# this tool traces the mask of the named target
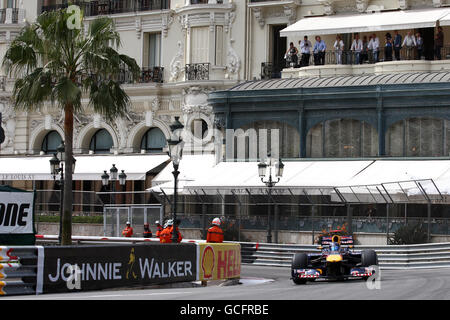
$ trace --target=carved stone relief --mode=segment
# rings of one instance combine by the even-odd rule
[[[168,14],[163,14],[161,18],[162,31],[162,35],[165,37],[167,37],[169,27],[173,22],[174,18],[173,18],[172,14],[166,13]]]
[[[239,73],[241,62],[239,57],[235,50],[233,49],[232,44],[235,41],[232,39],[230,39],[230,42],[228,46],[227,59],[226,69],[227,71],[225,75],[225,78],[229,78],[233,75],[235,75]]]
[[[2,100],[0,102],[0,113],[2,113],[2,121],[1,125],[4,130],[5,138],[4,142],[0,146],[2,152],[12,152],[14,149],[15,132],[16,124],[16,113],[13,107],[9,102],[10,101]]]
[[[191,87],[183,90],[183,100],[182,104],[181,109],[184,114],[202,113],[208,116],[212,114],[212,106],[209,105],[207,101],[209,92],[216,90],[213,88],[207,88],[201,87],[195,86],[197,87]]]
[[[183,66],[184,60],[184,49],[181,41],[177,42],[178,47],[178,51],[172,60],[170,64],[170,81],[176,81],[181,75],[184,71],[184,64]]]

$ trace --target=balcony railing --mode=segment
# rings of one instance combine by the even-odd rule
[[[345,65],[358,64],[370,64],[378,62],[391,61],[396,61],[394,50],[392,54],[387,56],[383,47],[378,52],[378,59],[376,59],[374,52],[370,51],[364,53],[362,52],[358,54],[353,51],[343,51],[340,56],[340,63],[338,63],[338,54],[334,51],[326,51],[321,57],[312,53],[310,55],[306,60],[304,54],[298,54],[297,64],[294,64],[293,59],[289,57],[286,60],[285,68],[294,67],[299,67],[317,65],[324,65],[341,64]],[[429,60],[433,60],[437,59],[433,51],[423,52],[420,57],[418,51],[414,48],[409,50],[404,46],[400,51],[400,60],[419,60],[424,59]],[[446,59],[450,59],[450,47],[443,47],[440,52],[442,60]]]
[[[186,80],[209,80],[209,77],[210,63],[196,63],[194,64],[186,64],[185,68]]]
[[[0,9],[0,24],[4,24],[6,21],[6,9]]]
[[[17,24],[19,21],[19,10],[21,9],[15,8],[3,8],[5,9],[0,9],[0,24],[10,23],[15,24]],[[9,22],[8,19],[8,10],[11,10],[11,19]]]
[[[85,16],[93,16],[115,14],[146,11],[169,9],[169,0],[99,0],[97,1],[86,2],[80,1],[74,1],[73,4],[79,6],[84,13]],[[42,12],[47,12],[67,8],[69,4],[57,4],[59,5],[42,6]]]
[[[142,83],[152,83],[150,82],[159,83],[163,83],[163,79],[164,67],[152,67],[150,68],[142,68],[139,76],[136,80],[130,71],[124,68],[121,72],[119,76],[119,82],[123,84]]]
[[[204,4],[213,3],[209,1],[211,0],[190,0],[191,5],[200,4]],[[223,0],[216,0],[216,3],[219,4],[223,4]]]

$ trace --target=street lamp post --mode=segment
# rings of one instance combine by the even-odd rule
[[[177,197],[178,177],[180,172],[178,170],[179,166],[182,156],[182,150],[184,146],[184,142],[181,138],[181,131],[184,127],[179,121],[179,117],[175,117],[175,121],[170,126],[172,137],[167,141],[168,145],[168,153],[172,161],[174,170],[172,173],[174,177],[174,198],[172,211],[173,213],[173,226],[172,243],[178,243],[178,235],[176,223],[177,219]]]
[[[113,164],[110,170],[110,174],[109,175],[105,169],[104,172],[101,176],[102,184],[104,187],[108,186],[108,185],[111,180],[111,189],[112,197],[111,204],[115,204],[115,193],[116,181],[119,180],[119,182],[122,188],[122,192],[126,182],[126,180],[127,176],[124,171],[123,169],[121,173],[121,174],[118,175],[118,170],[115,165],[116,164]]]
[[[284,165],[281,158],[277,159],[273,158],[269,153],[267,159],[263,161],[258,164],[258,173],[260,178],[263,183],[265,183],[268,188],[269,200],[271,199],[272,189],[280,180],[283,174],[284,169]],[[267,243],[272,243],[271,216],[271,207],[269,204],[268,211],[268,220],[267,239]],[[269,168],[268,176],[266,180],[267,170]],[[276,181],[273,176],[273,174],[276,178]]]
[[[125,188],[127,175],[125,174],[124,170],[121,170],[121,172],[118,177],[119,179],[119,183],[121,187],[121,191],[124,192],[125,192]],[[125,194],[122,194],[122,204],[124,203],[123,199],[125,199]]]
[[[61,244],[62,238],[62,225],[63,205],[64,183],[64,163],[66,159],[65,148],[64,142],[60,142],[62,143],[57,147],[57,153],[54,153],[52,158],[50,160],[51,173],[54,181],[59,173],[60,177],[59,181],[60,187],[60,203],[59,236],[58,235],[59,244]],[[74,174],[75,168],[76,159],[72,157],[72,174]]]

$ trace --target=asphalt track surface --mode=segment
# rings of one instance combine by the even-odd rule
[[[321,281],[311,282],[304,285],[295,285],[290,278],[290,269],[283,267],[271,267],[243,265],[241,274],[244,284],[229,286],[189,287],[146,289],[120,290],[108,290],[58,294],[47,294],[36,296],[17,296],[5,297],[1,299],[40,300],[178,300],[313,300],[324,299],[339,300],[366,299],[370,300],[415,299],[425,300],[430,299],[450,299],[450,268],[394,270],[381,270],[380,289],[368,289],[366,283],[360,280],[351,280],[339,282],[325,282]]]

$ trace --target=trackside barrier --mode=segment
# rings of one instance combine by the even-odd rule
[[[0,295],[11,295],[34,294],[42,293],[42,288],[37,285],[37,279],[39,275],[38,269],[42,262],[42,255],[43,247],[39,246],[0,246]]]
[[[44,293],[51,293],[95,290],[111,288],[139,286],[195,281],[197,276],[197,249],[195,244],[163,244],[150,242],[137,244],[90,245],[68,246],[44,246],[44,263],[42,284]]]
[[[354,246],[355,250],[373,249],[377,252],[380,268],[385,269],[412,268],[427,268],[450,267],[450,243],[433,243],[431,244],[381,246]],[[318,246],[312,245],[293,245],[279,244],[257,243],[241,243],[242,253],[242,264],[249,264],[271,266],[290,266],[294,254],[301,252],[319,252]]]
[[[217,280],[239,278],[241,269],[241,248],[239,243],[227,243],[221,244],[198,242],[187,240],[180,244],[161,244],[145,238],[119,238],[89,237],[93,243],[103,243],[94,245],[59,246],[1,247],[0,254],[2,262],[0,269],[0,284],[1,294],[16,295],[97,290],[110,288],[140,286],[184,282]],[[137,242],[143,243],[130,243],[130,240]],[[37,237],[38,240],[46,237]],[[83,241],[88,241],[83,237]],[[46,239],[51,241],[55,239]]]
[[[355,246],[356,250],[373,249],[377,252],[380,266],[383,269],[410,268],[425,268],[450,267],[450,243],[428,243],[430,244],[373,246],[365,245]],[[241,248],[241,258],[243,264],[250,264],[270,266],[290,266],[293,255],[298,252],[320,252],[316,245],[273,244],[266,243],[246,242],[240,242]],[[111,237],[107,238],[101,237],[73,236],[73,240],[82,243],[94,243],[117,242],[128,243],[149,241],[145,238],[117,238]],[[48,241],[57,241],[57,236],[53,235],[49,236],[37,236],[37,241],[43,242]],[[182,242],[201,243],[205,243],[205,240],[189,240],[187,239]],[[158,241],[158,239],[153,239],[150,241]]]
[[[204,281],[211,280],[228,279],[239,278],[241,269],[241,246],[237,243],[223,243],[219,244],[215,243],[197,243],[197,249],[198,265],[197,272],[198,270],[197,280]]]

